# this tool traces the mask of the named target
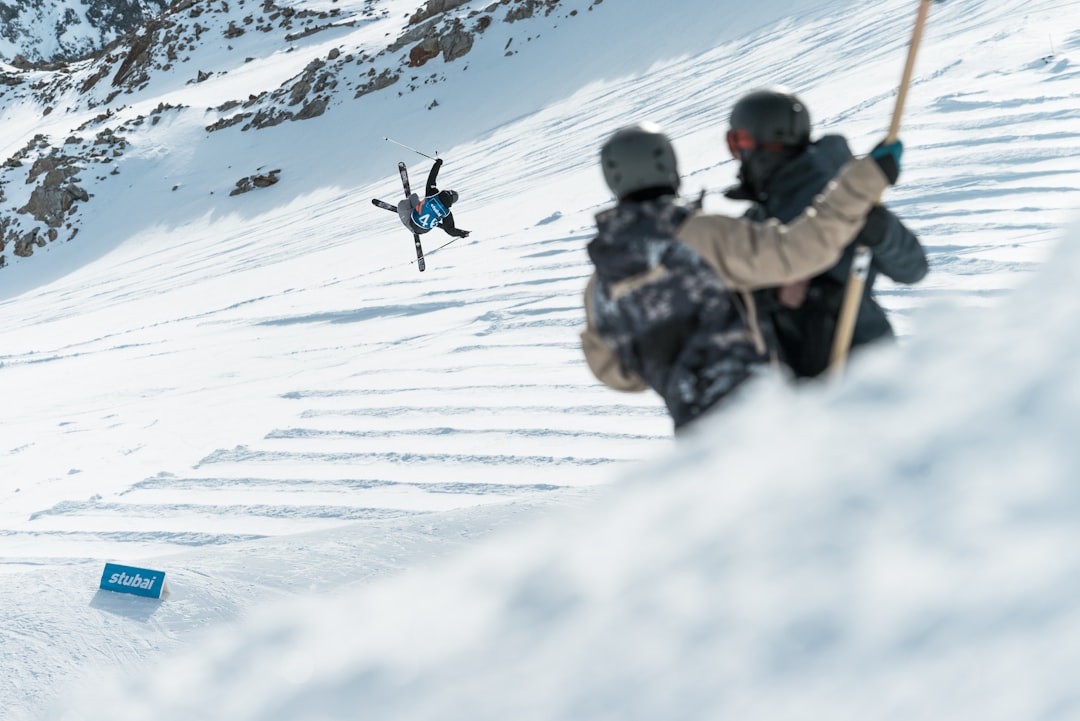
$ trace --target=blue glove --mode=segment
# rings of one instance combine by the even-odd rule
[[[903,143],[898,139],[891,143],[881,142],[871,151],[870,155],[879,166],[886,177],[890,185],[895,185],[900,173],[900,162],[903,150]]]

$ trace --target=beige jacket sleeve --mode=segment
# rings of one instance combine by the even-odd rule
[[[697,251],[736,288],[753,289],[781,285],[816,275],[836,264],[845,248],[863,226],[866,215],[887,187],[887,180],[875,162],[868,156],[846,164],[837,176],[801,215],[785,226],[774,220],[762,222],[711,214],[697,214],[686,221],[679,229],[678,237]]]
[[[647,386],[641,378],[630,370],[624,367],[613,350],[606,344],[595,330],[591,300],[597,277],[593,274],[588,283],[585,292],[586,328],[581,333],[582,349],[590,369],[598,380],[617,391],[639,392],[647,390]]]

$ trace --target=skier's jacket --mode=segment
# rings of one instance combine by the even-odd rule
[[[453,215],[449,207],[453,203],[450,191],[437,191],[422,199],[415,193],[399,202],[397,208],[399,218],[406,228],[417,234],[425,234],[435,227],[439,227],[450,235],[457,237],[468,237],[468,232],[456,228]]]
[[[414,206],[410,219],[416,227],[426,232],[438,226],[441,222],[450,212],[440,197],[441,192],[425,198]]]
[[[851,343],[853,349],[876,340],[894,338],[893,330],[884,311],[872,295],[874,281],[879,272],[896,282],[908,284],[920,281],[928,271],[927,257],[918,239],[891,211],[877,204],[867,216],[866,223],[835,265],[810,281],[805,301],[796,309],[778,304],[774,291],[764,291],[757,296],[760,311],[775,333],[783,360],[799,378],[817,376],[827,368],[836,326],[856,245],[863,244],[872,248],[872,262],[859,307]],[[853,156],[846,141],[841,135],[823,136],[779,169],[765,184],[764,193],[753,199],[757,203],[746,212],[746,217],[755,220],[775,219],[786,223],[798,215]],[[728,192],[729,197],[740,197],[736,192]]]
[[[768,363],[771,350],[758,324],[751,291],[811,276],[832,266],[861,226],[865,215],[888,183],[873,159],[863,158],[849,163],[808,210],[785,227],[776,221],[760,222],[690,211],[670,196],[639,203],[624,201],[597,216],[598,235],[587,248],[596,268],[585,290],[586,329],[582,332],[582,348],[591,370],[598,379],[616,390],[642,391],[650,387],[662,396],[678,430],[721,400]]]
[[[448,234],[456,238],[469,237],[469,231],[457,228],[454,217],[450,209],[457,197],[457,193],[449,190],[439,190],[436,184],[438,174],[444,160],[440,158],[435,161],[428,176],[423,199],[415,193],[398,203],[397,209],[400,220],[409,230],[418,235],[426,233],[438,226]]]

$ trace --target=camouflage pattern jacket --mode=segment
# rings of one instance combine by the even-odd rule
[[[677,430],[722,399],[769,359],[755,343],[740,306],[715,269],[708,265],[697,252],[675,238],[678,229],[692,211],[668,198],[650,201],[623,203],[597,216],[598,235],[587,247],[598,277],[588,302],[598,335],[614,350],[621,363],[662,396]]]

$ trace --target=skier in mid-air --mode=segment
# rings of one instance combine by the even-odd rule
[[[439,190],[435,182],[443,161],[440,157],[435,162],[428,176],[425,191],[425,196],[422,200],[415,192],[397,204],[398,215],[404,225],[412,232],[418,235],[426,233],[437,227],[456,238],[464,238],[469,236],[470,232],[456,227],[454,218],[449,206],[458,200],[458,192],[451,190]]]

